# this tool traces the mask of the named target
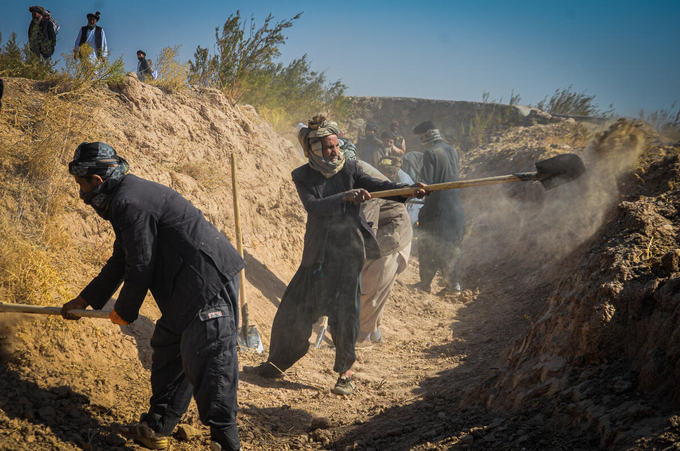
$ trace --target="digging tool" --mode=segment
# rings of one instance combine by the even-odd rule
[[[316,341],[315,346],[316,348],[320,348],[328,325],[328,317],[324,316],[322,321],[321,328]]]
[[[240,291],[239,296],[242,324],[237,335],[237,341],[240,348],[244,350],[249,349],[253,349],[261,354],[264,350],[262,342],[256,327],[249,324],[249,318],[248,305],[246,297],[246,284],[245,269],[242,269],[239,274],[239,285]],[[236,157],[232,153],[232,178],[233,190],[234,208],[237,249],[242,258],[244,255],[242,245],[242,237],[240,220]]]
[[[29,314],[61,315],[61,307],[48,307],[20,304],[15,304],[0,302],[0,312],[22,313]],[[68,312],[77,316],[95,318],[104,318],[108,319],[110,311],[95,310],[87,309],[70,309]]]
[[[414,194],[418,190],[423,189],[429,192],[441,190],[463,188],[496,184],[532,181],[538,181],[548,190],[575,180],[585,173],[586,169],[582,160],[577,154],[562,154],[555,157],[540,161],[535,163],[537,172],[525,172],[499,176],[427,185],[421,188],[415,187],[410,187],[370,193],[372,198],[381,198]]]

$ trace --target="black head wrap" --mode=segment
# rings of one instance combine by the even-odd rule
[[[93,18],[98,22],[100,19],[100,12],[98,11],[95,13],[88,13],[87,15],[87,19]]]
[[[377,124],[373,123],[368,123],[365,127],[365,131],[372,131],[377,132],[379,128]]]
[[[81,191],[80,196],[88,205],[92,205],[99,215],[108,220],[108,208],[110,197],[121,178],[129,172],[129,165],[126,160],[119,156],[111,146],[102,142],[85,142],[80,144],[75,151],[73,161],[69,163],[69,174],[76,176],[88,176],[97,175],[104,179],[103,183],[93,190],[87,193]]]
[[[413,129],[413,133],[417,135],[421,135],[427,133],[429,130],[438,129],[432,121],[424,121],[419,124]]]
[[[145,57],[146,57],[146,53],[142,50],[139,50],[135,53],[140,54],[141,54]]]

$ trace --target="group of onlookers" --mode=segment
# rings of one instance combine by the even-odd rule
[[[41,64],[51,65],[51,58],[54,53],[56,45],[56,37],[60,29],[58,22],[52,17],[50,11],[41,6],[36,5],[28,7],[32,17],[28,30],[28,40],[31,53],[40,59]],[[73,51],[76,58],[80,57],[80,47],[87,43],[91,49],[90,60],[94,62],[98,58],[105,60],[108,55],[108,48],[105,31],[97,23],[100,19],[100,12],[87,14],[87,24],[80,29],[76,38]]]

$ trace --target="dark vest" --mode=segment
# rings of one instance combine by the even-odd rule
[[[102,47],[102,28],[96,25],[95,30],[95,50],[98,55],[101,53]],[[81,37],[79,45],[83,45],[86,42],[87,38],[88,27],[84,25],[81,29]]]

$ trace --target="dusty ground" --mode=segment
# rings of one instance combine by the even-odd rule
[[[413,257],[406,272],[399,277],[385,315],[384,342],[359,351],[355,368],[357,391],[348,398],[329,393],[337,375],[332,372],[333,348],[328,340],[295,365],[286,379],[273,381],[241,373],[239,428],[245,450],[322,449],[405,450],[409,449],[588,450],[600,448],[666,449],[680,442],[680,420],[675,415],[678,404],[665,403],[649,390],[638,389],[636,367],[629,362],[597,362],[568,367],[557,394],[542,377],[525,377],[548,366],[541,358],[550,347],[550,334],[539,335],[547,309],[559,298],[578,293],[579,283],[569,278],[601,256],[611,263],[633,251],[644,252],[650,240],[627,241],[633,227],[645,230],[647,222],[662,225],[658,217],[669,217],[671,228],[654,254],[659,258],[675,248],[676,216],[657,196],[665,195],[675,210],[678,145],[657,142],[647,145],[616,141],[616,160],[625,162],[606,174],[601,170],[576,188],[545,193],[539,185],[486,188],[464,194],[468,225],[461,280],[465,291],[459,296],[441,297],[412,290],[407,285],[417,281],[418,259]],[[131,79],[114,94],[101,113],[112,125],[108,135],[141,175],[172,185],[198,205],[229,236],[233,236],[230,190],[224,166],[231,151],[238,154],[245,176],[241,176],[249,300],[253,317],[267,346],[273,313],[300,258],[304,217],[288,175],[302,160],[292,144],[279,141],[252,111],[235,109],[215,95],[168,97]],[[110,431],[115,424],[136,421],[149,399],[150,336],[159,313],[149,297],[136,324],[120,327],[103,320],[84,319],[74,324],[55,318],[2,316],[0,342],[3,354],[0,372],[0,450],[143,449]],[[533,161],[567,151],[580,153],[592,167],[599,167],[602,152],[571,123],[512,128],[462,157],[465,177],[531,170]],[[72,192],[72,201],[61,219],[82,248],[108,249],[111,238],[106,225],[80,205]],[[579,400],[606,409],[612,382],[626,399],[628,435],[615,442],[597,410],[580,409]],[[193,404],[171,442],[173,450],[207,449],[208,430],[201,425]],[[74,295],[101,262],[94,258],[80,273],[72,269]],[[20,110],[11,89],[7,91],[3,126],[11,128],[8,111]],[[267,356],[243,351],[240,365],[260,362]],[[638,255],[639,270],[664,267]],[[619,240],[620,247],[600,244],[611,237]],[[262,165],[275,152],[278,165]],[[648,273],[645,277],[669,279],[669,275]],[[577,355],[564,345],[560,355]],[[553,366],[545,374],[558,374]]]

